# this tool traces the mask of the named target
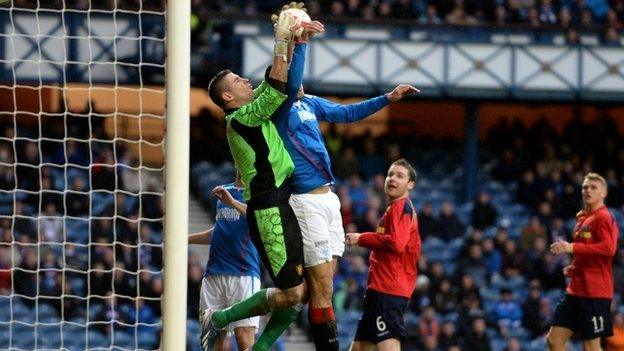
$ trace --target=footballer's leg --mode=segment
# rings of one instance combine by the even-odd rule
[[[350,351],[373,351],[375,348],[375,344],[371,343],[372,342],[358,341],[354,341],[350,347]]]
[[[573,335],[573,331],[567,328],[559,326],[552,326],[549,331],[546,338],[549,351],[565,351],[565,344]]]
[[[586,351],[601,351],[601,339],[599,338],[594,338],[596,339],[587,340],[583,340],[583,350]]]
[[[255,339],[256,327],[250,326],[245,327],[238,327],[234,329],[235,336],[238,346],[239,350],[246,350],[251,348],[254,343]]]
[[[387,339],[380,342],[376,345],[378,350],[381,351],[400,351],[401,349],[401,345],[400,340],[399,340],[395,338],[390,338],[392,339]]]
[[[330,224],[333,216],[331,204],[333,199],[328,187],[322,187],[310,193],[291,195],[289,202],[297,218],[302,235],[305,272],[310,294],[308,318],[316,350],[338,351],[339,347],[337,326],[332,304],[333,286],[333,270],[332,263],[333,259],[330,236]]]

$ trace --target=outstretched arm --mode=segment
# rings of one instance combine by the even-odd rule
[[[402,99],[407,95],[411,93],[416,93],[421,92],[413,86],[406,84],[400,84],[390,92],[374,98],[357,103],[345,105],[334,103],[328,100],[316,97],[311,100],[316,108],[316,113],[318,120],[336,123],[349,123],[361,120],[371,115],[385,107],[390,103],[398,101]]]

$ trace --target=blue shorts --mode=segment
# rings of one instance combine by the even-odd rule
[[[404,320],[403,316],[408,302],[408,298],[386,294],[367,288],[364,298],[363,314],[358,324],[355,337],[355,341],[361,341],[370,342],[376,344],[382,341],[393,338],[403,341],[405,337],[405,333]]]
[[[565,294],[564,299],[557,304],[555,314],[553,320],[553,326],[560,326],[572,330],[581,340],[589,340],[613,335],[612,328],[612,321],[610,309],[611,299],[603,298],[589,298],[576,296]]]

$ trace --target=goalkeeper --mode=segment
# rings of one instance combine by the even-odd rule
[[[244,196],[247,203],[247,221],[252,239],[276,287],[262,290],[248,298],[222,311],[205,310],[201,313],[202,325],[202,349],[213,350],[219,330],[232,322],[241,319],[274,312],[264,330],[252,350],[267,350],[296,317],[301,309],[306,290],[303,281],[303,254],[301,233],[296,217],[288,203],[291,191],[289,178],[294,170],[294,165],[270,118],[280,109],[289,110],[301,85],[305,55],[305,45],[295,45],[290,73],[287,61],[289,44],[295,33],[299,35],[299,40],[306,41],[312,34],[324,31],[321,23],[314,21],[303,27],[290,11],[282,11],[275,26],[274,60],[266,79],[257,89],[253,90],[248,80],[227,70],[219,72],[211,81],[208,89],[211,99],[226,112],[228,142],[235,162],[242,175],[245,186]],[[297,5],[292,2],[291,7],[301,8],[302,4]]]

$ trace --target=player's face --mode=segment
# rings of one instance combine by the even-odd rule
[[[226,97],[226,100],[236,102],[239,107],[253,100],[253,89],[248,79],[239,76],[233,73],[230,73],[224,77],[224,79],[228,87],[227,91],[224,93],[224,97]]]
[[[606,189],[604,185],[600,182],[595,180],[585,179],[582,185],[582,193],[583,203],[587,206],[592,207],[596,205],[602,205],[606,196]]]
[[[385,181],[384,189],[388,197],[391,201],[408,195],[409,191],[413,188],[414,182],[409,180],[409,171],[406,167],[399,165],[392,165],[388,171]]]

